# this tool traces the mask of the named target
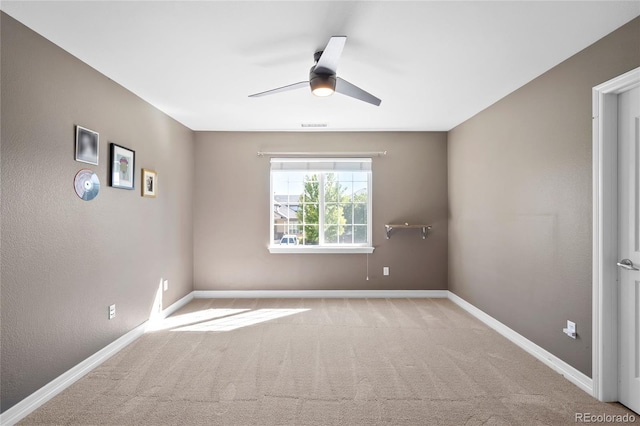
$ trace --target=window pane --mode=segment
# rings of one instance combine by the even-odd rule
[[[363,225],[361,226],[354,226],[354,243],[367,243],[367,226]]]
[[[274,243],[279,243],[280,239],[285,235],[285,225],[282,220],[278,220],[276,219],[274,225],[273,223],[274,235]]]
[[[353,179],[353,173],[349,172],[339,172],[341,173],[337,173],[339,181],[344,182],[351,182]]]
[[[356,203],[358,204],[354,204],[354,224],[367,224],[367,204],[361,203]]]
[[[335,225],[327,225],[324,229],[324,242],[328,244],[337,244],[340,231],[339,227],[340,228],[345,228]]]
[[[272,182],[273,190],[275,194],[287,194],[288,190],[288,185],[289,179],[287,175],[282,173],[272,173]]]
[[[304,173],[274,173],[272,177],[273,187],[274,192],[281,194],[286,194],[288,187],[298,185],[303,182],[304,177]]]
[[[302,182],[290,182],[288,188],[288,203],[299,203],[302,195],[304,191],[304,187]]]
[[[339,242],[342,244],[352,244],[353,242],[353,226],[345,226],[344,228],[344,232],[339,238]]]
[[[302,222],[306,224],[319,225],[319,204],[302,204]],[[300,213],[298,213],[299,218]]]
[[[324,176],[324,180],[325,202],[338,202],[343,191],[337,179],[337,173],[326,173]]]
[[[324,211],[324,223],[328,225],[339,225],[345,223],[344,219],[342,215],[342,209],[340,204],[334,203],[326,203]]]
[[[353,188],[353,201],[358,202],[365,202],[367,201],[368,193],[367,184],[362,182],[355,182]]]
[[[357,172],[353,173],[353,181],[356,182],[368,182],[368,172]]]
[[[339,182],[343,190],[340,200],[340,202],[345,203],[351,202],[352,201],[353,193],[353,183],[350,181],[347,182],[341,181]]]
[[[325,201],[334,203],[338,201],[337,194],[335,191],[331,190],[332,191],[326,191],[325,194]]]
[[[285,173],[284,173],[288,178],[290,182],[302,182],[304,181],[307,174],[308,173],[302,172],[287,172]]]
[[[290,233],[291,224],[290,221],[284,221],[283,225],[282,226],[282,230],[285,235]]]
[[[344,223],[347,224],[352,224],[353,222],[353,204],[342,204],[341,206],[342,212],[342,216],[344,219]]]
[[[315,175],[306,175],[304,180],[303,191],[303,201],[308,202],[319,202],[319,185],[318,176],[314,174]]]
[[[316,225],[304,225],[303,230],[302,240],[299,244],[308,245],[319,245],[319,227]]]

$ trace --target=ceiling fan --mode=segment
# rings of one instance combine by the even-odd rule
[[[379,106],[382,100],[341,78],[336,76],[339,59],[346,41],[347,36],[332,36],[323,51],[319,51],[314,54],[315,65],[311,67],[309,74],[309,81],[304,81],[262,92],[250,95],[248,97],[259,97],[302,88],[309,87],[314,95],[322,97],[331,95],[335,92],[378,106]]]

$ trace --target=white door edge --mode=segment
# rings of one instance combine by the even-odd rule
[[[618,246],[617,235],[617,95],[640,85],[640,67],[593,88],[593,214],[592,323],[592,366],[593,396],[601,401],[618,401],[617,383],[618,379],[617,306],[617,292],[616,279],[616,259]]]

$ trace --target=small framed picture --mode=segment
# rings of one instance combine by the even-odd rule
[[[75,160],[77,161],[95,165],[98,165],[99,147],[99,134],[96,132],[86,128],[77,125],[76,128],[75,155]]]
[[[111,164],[110,183],[112,187],[133,190],[134,186],[135,160],[135,151],[134,151],[111,142],[110,147],[110,160]]]
[[[142,197],[156,197],[157,193],[157,174],[155,171],[147,169],[142,169]]]

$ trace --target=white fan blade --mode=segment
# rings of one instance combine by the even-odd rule
[[[266,91],[250,95],[248,97],[259,97],[273,94],[293,90],[300,89],[305,87],[309,87],[309,81],[303,81],[297,83]]]
[[[337,71],[338,63],[346,41],[347,36],[332,36],[330,39],[317,63],[315,70],[320,73],[325,72],[335,74]]]
[[[342,94],[365,102],[378,106],[381,104],[381,99],[378,98],[358,87],[350,83],[343,79],[338,77],[336,81],[336,86],[335,91]]]

